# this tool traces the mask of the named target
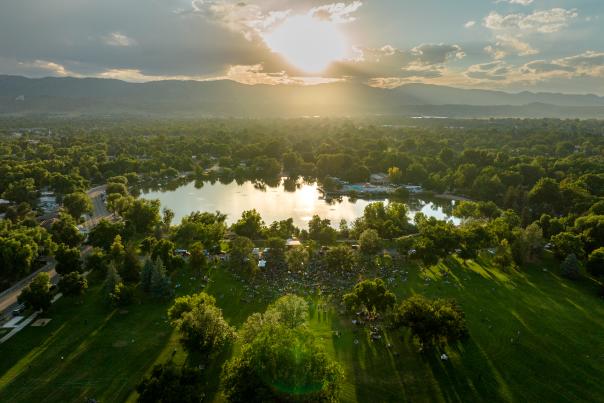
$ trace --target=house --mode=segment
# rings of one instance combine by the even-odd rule
[[[390,179],[387,173],[375,173],[370,175],[370,183],[373,184],[381,185],[388,184],[390,183]]]
[[[419,193],[423,191],[423,189],[421,186],[417,185],[404,185],[404,188],[411,193]]]
[[[53,191],[42,191],[39,198],[38,203],[40,207],[44,214],[50,214],[58,210],[58,204],[57,199]]]
[[[289,248],[293,248],[302,246],[302,243],[296,238],[290,238],[286,240],[286,247]]]
[[[175,254],[180,256],[183,257],[189,257],[191,255],[189,251],[185,249],[176,249],[174,252]]]

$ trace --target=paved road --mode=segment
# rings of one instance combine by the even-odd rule
[[[8,289],[0,293],[0,324],[4,319],[12,317],[12,311],[18,306],[17,299],[23,288],[28,285],[31,280],[39,273],[44,271],[49,273],[52,284],[58,283],[58,276],[54,269],[55,261],[50,261],[43,267],[18,282]],[[103,186],[93,188],[87,191],[88,196],[90,197],[93,205],[93,210],[92,217],[83,224],[85,228],[90,229],[96,225],[101,218],[110,218],[111,214],[106,209],[102,196],[106,187],[104,184]],[[83,256],[91,249],[87,247],[82,250]]]
[[[28,285],[31,280],[38,274],[42,272],[48,272],[51,278],[51,280],[55,285],[58,280],[54,269],[55,263],[51,261],[33,273],[32,273],[18,282],[8,289],[0,293],[0,323],[4,317],[10,317],[12,314],[12,310],[14,310],[18,304],[17,299],[23,288]]]
[[[85,228],[92,229],[102,218],[108,219],[112,217],[112,215],[107,209],[104,201],[102,197],[106,188],[106,185],[93,188],[87,191],[87,193],[91,200],[93,207],[93,211],[92,215],[89,220],[88,220],[81,225]]]

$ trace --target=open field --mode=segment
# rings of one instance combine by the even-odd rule
[[[343,401],[440,401],[444,402],[495,401],[517,402],[536,401],[559,402],[598,401],[604,394],[604,385],[601,381],[604,369],[604,302],[595,296],[595,286],[586,279],[576,284],[557,277],[554,270],[543,271],[544,264],[526,268],[522,272],[504,273],[494,269],[485,260],[465,266],[453,258],[446,261],[451,270],[448,283],[441,278],[438,266],[425,274],[431,281],[422,280],[417,266],[409,266],[408,281],[392,285],[399,298],[417,292],[432,297],[452,297],[458,299],[466,314],[471,337],[466,342],[446,348],[449,361],[440,361],[440,351],[424,354],[418,353],[408,334],[398,332],[386,333],[386,340],[371,342],[364,330],[352,324],[350,318],[340,315],[336,307],[318,311],[316,297],[311,316],[311,326],[326,348],[344,368],[346,373]],[[0,401],[22,402],[81,401],[86,397],[93,397],[102,402],[135,401],[134,387],[154,363],[166,361],[175,351],[175,360],[196,359],[186,357],[166,320],[165,310],[169,304],[145,299],[123,311],[111,311],[101,303],[101,286],[93,285],[82,301],[64,298],[51,311],[52,320],[46,327],[28,328],[0,347]],[[215,296],[228,321],[238,327],[250,313],[264,310],[267,302],[240,303],[241,284],[225,271],[215,269],[207,291]],[[220,364],[208,366],[208,396],[219,402],[222,396],[215,394]],[[191,280],[190,273],[181,273],[173,283],[182,283],[179,294],[199,290],[199,279]],[[334,330],[342,332],[340,337],[332,335]]]

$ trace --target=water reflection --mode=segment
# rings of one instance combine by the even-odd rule
[[[292,217],[296,226],[306,229],[308,222],[315,214],[330,220],[333,226],[337,228],[342,218],[350,223],[363,214],[365,206],[372,201],[382,200],[388,203],[388,199],[376,199],[372,200],[354,199],[344,196],[325,200],[317,188],[318,184],[285,179],[278,183],[254,182],[246,181],[240,184],[234,181],[190,182],[172,189],[155,190],[143,189],[140,197],[147,199],[159,199],[162,206],[172,209],[175,214],[175,222],[180,222],[181,218],[194,211],[219,211],[227,215],[227,222],[231,224],[238,219],[243,211],[255,208],[267,223]],[[458,225],[459,220],[451,216],[453,201],[440,199],[427,200],[414,197],[404,201],[409,207],[411,220],[419,210],[427,216],[433,216],[439,219],[450,219]]]

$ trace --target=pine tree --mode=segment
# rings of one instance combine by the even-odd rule
[[[575,254],[569,254],[564,261],[560,264],[561,271],[561,275],[569,279],[574,280],[578,279],[580,274],[580,264]]]
[[[151,288],[151,282],[152,274],[154,270],[154,264],[151,259],[146,259],[143,268],[141,272],[141,286],[144,292],[149,292]]]
[[[161,259],[157,259],[154,265],[151,277],[150,290],[153,296],[160,298],[172,296],[172,290],[170,278],[168,276],[165,268]]]
[[[123,282],[121,278],[116,269],[114,264],[110,264],[105,281],[104,288],[104,295],[107,303],[112,304],[115,302],[115,293],[116,287],[123,286]]]

